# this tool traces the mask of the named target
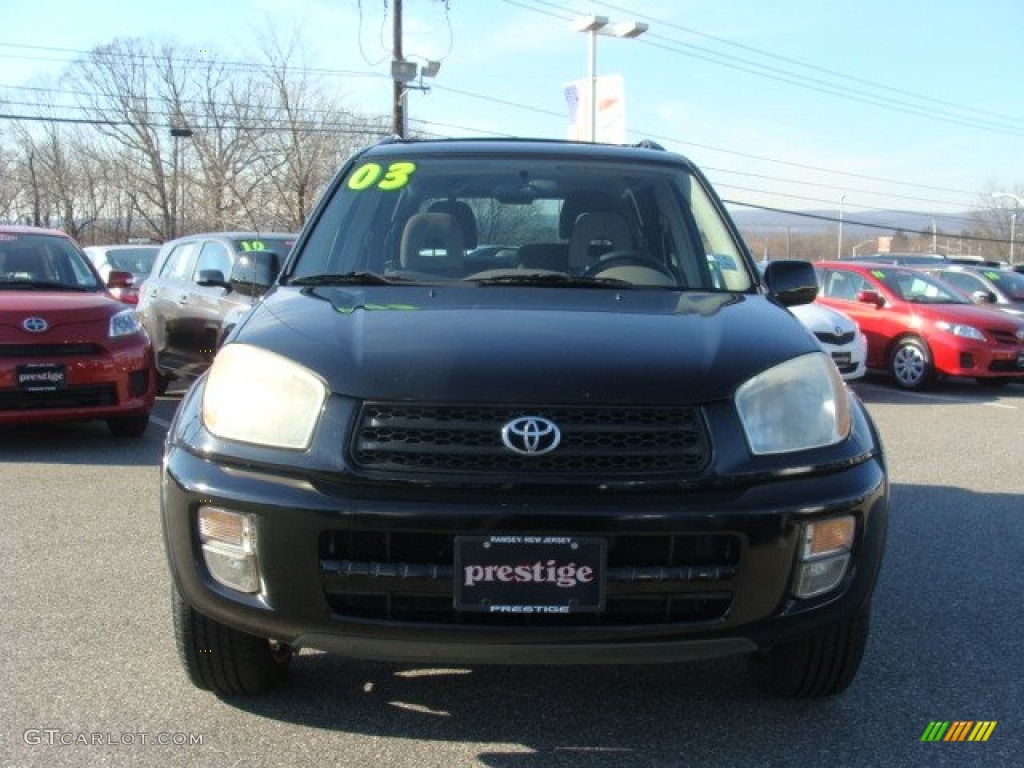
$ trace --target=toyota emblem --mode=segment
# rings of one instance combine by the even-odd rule
[[[49,327],[47,321],[40,317],[27,317],[22,322],[22,328],[27,331],[33,333],[41,333],[46,331]]]
[[[561,438],[561,432],[555,423],[543,417],[531,416],[523,416],[508,422],[502,427],[501,434],[503,444],[510,450],[518,454],[533,456],[543,455],[551,452],[559,445]]]

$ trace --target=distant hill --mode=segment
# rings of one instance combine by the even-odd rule
[[[909,232],[932,232],[933,222],[937,231],[946,234],[961,234],[971,227],[971,212],[944,214],[917,213],[904,211],[848,211],[843,214],[844,233],[851,235],[882,236],[898,231]],[[834,231],[838,225],[839,213],[836,209],[814,210],[788,213],[736,206],[729,206],[730,213],[741,230],[764,233],[785,232],[811,234],[829,230]]]

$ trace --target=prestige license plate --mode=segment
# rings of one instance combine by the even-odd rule
[[[16,382],[19,389],[26,391],[53,391],[65,388],[67,381],[66,367],[61,364],[27,364],[16,367]]]
[[[497,614],[561,614],[598,612],[604,609],[606,565],[606,541],[600,538],[550,535],[493,535],[489,536],[462,536],[455,539],[455,568],[454,605],[456,610]]]

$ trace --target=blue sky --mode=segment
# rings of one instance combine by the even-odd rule
[[[597,74],[620,74],[624,77],[628,141],[650,138],[697,161],[725,199],[789,209],[860,209],[889,208],[938,213],[972,209],[991,191],[1024,192],[1024,4],[1017,0],[980,0],[976,3],[861,0],[856,3],[823,3],[818,0],[617,0],[449,0],[404,0],[404,49],[408,59],[439,59],[443,64],[430,92],[410,92],[407,105],[412,126],[447,135],[511,134],[565,138],[568,124],[563,86],[587,74],[587,37],[570,29],[572,18],[593,14],[648,22],[650,31],[636,40],[597,38]],[[258,55],[259,39],[270,29],[302,36],[307,66],[338,72],[324,77],[351,109],[370,114],[390,114],[391,3],[384,0],[182,0],[164,3],[63,0],[0,0],[0,96],[17,102],[20,87],[59,73],[75,54],[44,49],[84,51],[118,37],[148,37],[235,60]]]

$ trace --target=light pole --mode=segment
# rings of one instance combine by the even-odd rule
[[[173,141],[173,178],[171,224],[171,239],[180,235],[183,229],[183,210],[184,190],[179,179],[179,140],[183,138],[190,138],[195,133],[189,128],[172,126],[169,131]]]
[[[1022,202],[1021,198],[1014,194],[1006,192],[997,192],[992,194],[993,199],[1004,198],[1008,198],[1014,200],[1014,208],[1011,214],[1010,221],[1010,233],[1009,262],[1012,267],[1015,263],[1014,251],[1015,239],[1015,224],[1018,212]]]
[[[842,259],[843,227],[843,206],[846,195],[844,194],[839,197],[838,235],[837,252],[837,259]]]
[[[635,38],[646,32],[650,28],[648,24],[634,20],[612,24],[606,16],[588,16],[577,19],[571,26],[574,31],[587,33],[589,38],[588,53],[588,71],[590,111],[589,120],[589,141],[596,142],[597,102],[596,47],[596,39],[597,35],[625,38]]]

